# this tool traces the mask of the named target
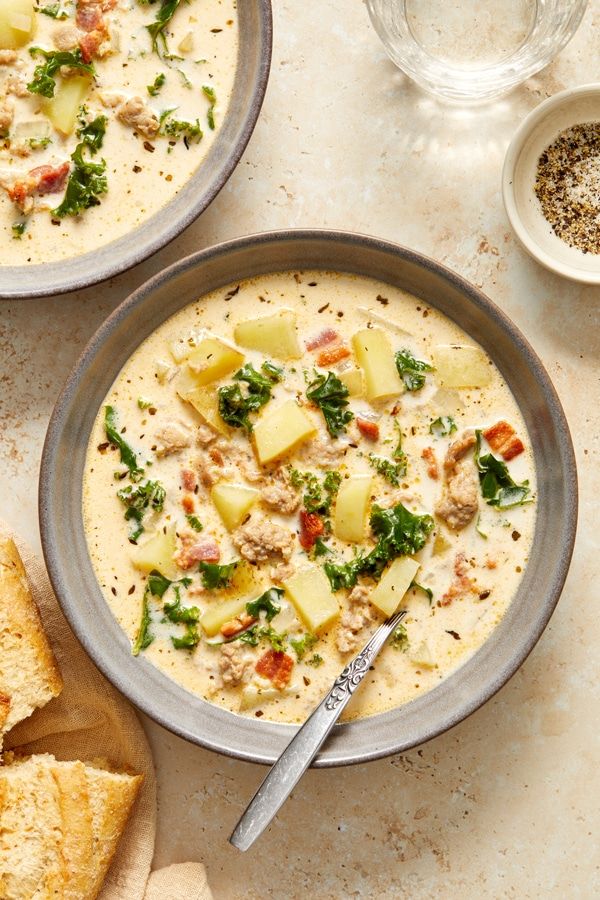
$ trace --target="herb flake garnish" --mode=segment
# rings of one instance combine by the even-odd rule
[[[147,85],[147,90],[150,96],[155,97],[158,95],[161,89],[164,85],[166,81],[166,77],[165,73],[159,73],[154,80],[152,84]]]
[[[78,70],[93,76],[95,72],[94,65],[84,62],[80,49],[72,51],[47,51],[39,47],[31,47],[29,51],[32,57],[42,55],[46,61],[36,66],[33,75],[33,79],[27,86],[28,91],[50,99],[54,97],[56,86],[55,76],[63,66]]]
[[[320,374],[307,386],[306,397],[322,411],[329,434],[333,437],[337,437],[346,430],[346,424],[354,418],[353,413],[347,408],[349,392],[347,386],[330,370],[326,375]]]
[[[203,526],[201,522],[197,516],[193,514],[186,514],[186,519],[188,523],[193,530],[197,532],[201,532],[203,530]]]
[[[477,441],[475,453],[475,459],[478,470],[482,495],[488,505],[493,506],[498,509],[506,509],[532,502],[532,498],[528,497],[530,493],[529,481],[526,480],[520,484],[516,483],[510,475],[507,465],[491,453],[481,456],[481,431],[477,430],[476,435]]]
[[[435,371],[433,366],[421,360],[416,359],[409,349],[404,349],[396,352],[395,356],[396,368],[405,385],[407,391],[416,391],[423,387],[425,383],[425,375],[422,373]]]

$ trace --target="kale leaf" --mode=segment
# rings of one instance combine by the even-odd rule
[[[258,619],[262,610],[266,615],[266,621],[269,622],[280,612],[281,607],[278,603],[284,593],[283,589],[277,588],[270,588],[257,598],[247,603],[246,608],[247,614]]]
[[[409,645],[409,641],[407,631],[404,624],[400,623],[393,631],[390,643],[393,648],[402,652],[407,652]]]
[[[510,475],[507,465],[490,453],[481,457],[481,431],[476,432],[477,441],[475,459],[478,470],[482,495],[488,505],[494,506],[498,509],[506,509],[532,502],[532,498],[528,496],[530,492],[529,481],[526,480],[520,484],[516,483]]]
[[[115,407],[108,405],[105,408],[105,418],[104,425],[106,435],[110,443],[118,448],[120,452],[120,460],[129,470],[130,479],[134,482],[138,482],[144,474],[144,469],[138,463],[136,453],[126,441],[119,432],[117,423]]]
[[[221,565],[214,563],[204,562],[200,562],[199,566],[199,570],[202,574],[202,582],[204,587],[208,589],[218,589],[227,587],[231,580],[240,560],[236,560],[228,564]]]
[[[203,93],[211,103],[207,115],[207,119],[209,127],[213,131],[215,128],[214,109],[216,105],[216,94],[214,88],[208,85],[203,85],[202,88]]]
[[[155,79],[153,83],[147,86],[147,90],[150,95],[154,97],[158,95],[161,89],[164,85],[166,81],[166,76],[164,72],[158,74]]]
[[[324,416],[327,428],[331,436],[336,437],[346,430],[345,425],[354,418],[353,413],[347,409],[349,390],[333,372],[329,371],[327,375],[319,374],[309,385],[306,392],[307,398],[313,403],[320,408]]]
[[[447,436],[458,430],[454,418],[451,416],[441,416],[431,422],[429,428],[429,432],[436,437],[442,437]]]
[[[34,72],[33,79],[27,86],[27,91],[49,98],[53,98],[55,93],[56,85],[55,75],[64,66],[94,75],[95,71],[93,64],[84,62],[80,49],[69,51],[47,51],[38,47],[32,47],[29,52],[32,56],[41,55],[45,58],[46,62],[36,66]]]
[[[151,623],[151,619],[149,607],[149,588],[147,586],[144,592],[142,603],[142,609],[140,622],[135,640],[132,649],[132,654],[137,657],[140,652],[148,647],[154,641],[154,635],[150,632]]]
[[[159,56],[170,56],[165,31],[181,2],[181,0],[161,0],[161,6],[155,21],[146,27],[151,37],[153,50]],[[161,53],[161,46],[163,52]]]
[[[402,454],[402,459],[395,463],[390,460],[371,453],[368,457],[369,464],[383,477],[394,486],[399,486],[401,478],[405,477],[407,470],[407,466],[405,454]]]
[[[290,639],[290,645],[295,651],[298,662],[302,660],[307,652],[313,648],[318,641],[317,636],[311,633],[305,633],[301,638],[295,639]]]
[[[193,530],[197,532],[201,532],[203,530],[203,526],[201,522],[198,517],[192,514],[187,514],[186,519],[188,523]]]
[[[93,120],[89,122],[81,119],[77,134],[80,138],[82,143],[86,144],[89,149],[91,154],[95,155],[102,147],[104,139],[106,133],[107,117],[103,115],[99,115]]]
[[[425,380],[424,372],[430,372],[434,370],[431,365],[421,360],[416,359],[408,349],[404,349],[396,352],[395,356],[396,368],[408,391],[416,391],[423,387]]]
[[[58,218],[79,215],[82,211],[100,204],[99,195],[108,192],[108,182],[105,174],[107,165],[103,159],[100,163],[93,163],[84,159],[83,152],[86,147],[90,147],[92,155],[95,151],[90,141],[86,139],[79,143],[71,157],[74,163],[74,167],[71,171],[62,203],[52,211],[52,215]]]
[[[332,503],[338,491],[341,481],[341,474],[335,470],[327,472],[321,485],[317,476],[311,472],[302,472],[293,468],[289,470],[291,486],[298,488],[304,485],[305,489],[302,502],[307,512],[312,513],[317,513],[323,516],[329,515]]]
[[[274,385],[280,381],[282,376],[282,371],[268,362],[264,362],[260,372],[256,370],[251,363],[245,365],[233,375],[233,380],[239,383],[224,386],[219,389],[218,394],[219,412],[223,420],[232,427],[243,428],[250,434],[254,428],[248,415],[264,406],[271,398],[271,391]],[[245,383],[246,387],[244,393],[240,387],[239,382]]]
[[[166,494],[164,487],[157,481],[146,480],[137,484],[136,486],[128,485],[117,492],[117,497],[126,505],[125,520],[133,520],[133,526],[129,536],[130,542],[135,543],[139,537],[144,531],[143,520],[146,511],[150,510],[158,512],[162,511]]]

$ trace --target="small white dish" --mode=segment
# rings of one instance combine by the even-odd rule
[[[545,267],[569,279],[590,284],[600,284],[600,254],[586,253],[569,245],[556,235],[546,219],[534,190],[538,160],[543,151],[566,129],[578,124],[600,120],[600,84],[594,83],[563,91],[543,102],[528,115],[518,128],[508,148],[503,168],[502,185],[504,203],[511,226],[527,251]]]

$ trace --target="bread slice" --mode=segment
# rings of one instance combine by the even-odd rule
[[[21,760],[7,753],[7,765],[0,768],[0,899],[5,900],[94,900],[99,893],[144,777],[119,773],[79,762],[60,762],[47,753]]]
[[[11,539],[0,537],[0,750],[3,736],[8,730],[61,692],[62,680],[52,651],[44,633],[38,610],[31,594],[22,562],[15,544]]]
[[[34,897],[40,900],[52,897],[60,897],[63,864],[60,849],[62,830],[59,790],[49,767],[32,758],[19,765],[0,768],[0,896],[5,900],[23,900]]]

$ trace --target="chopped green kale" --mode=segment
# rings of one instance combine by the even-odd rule
[[[155,21],[146,27],[151,37],[153,51],[159,56],[164,56],[167,58],[173,58],[169,52],[166,35],[166,30],[182,0],[161,0],[160,8]],[[156,0],[139,0],[144,5],[153,4]]]
[[[74,166],[70,173],[65,194],[62,202],[56,209],[52,210],[52,215],[58,218],[63,218],[67,216],[76,216],[85,210],[100,204],[98,196],[107,192],[108,188],[108,182],[105,174],[107,165],[103,159],[100,163],[93,163],[83,158],[83,152],[86,147],[90,148],[92,155],[95,151],[90,141],[85,140],[79,143],[71,156]]]
[[[202,90],[204,94],[210,102],[210,106],[207,115],[208,124],[210,129],[214,131],[215,127],[214,110],[217,102],[214,88],[208,85],[203,85]]]
[[[407,652],[409,645],[409,641],[407,631],[405,625],[400,623],[394,630],[391,637],[390,643],[393,648],[402,652]]]
[[[162,511],[166,494],[164,487],[157,481],[146,480],[137,484],[136,486],[128,485],[117,492],[118,497],[126,507],[125,519],[134,521],[129,536],[129,541],[134,544],[144,531],[143,520],[147,511],[153,511],[158,512]]]
[[[61,9],[61,5],[58,1],[57,3],[51,4],[44,7],[37,7],[40,13],[57,20],[63,20],[69,17],[68,11]]]
[[[458,430],[454,418],[451,416],[441,416],[430,423],[429,432],[436,437],[442,437],[447,436]]]
[[[417,360],[407,348],[396,352],[395,356],[396,368],[408,391],[416,391],[423,387],[425,380],[424,372],[430,372],[434,370],[431,365],[421,360]]]
[[[33,79],[27,86],[28,91],[48,98],[54,98],[56,86],[56,74],[64,66],[94,75],[95,71],[93,64],[84,62],[80,49],[69,51],[47,51],[38,47],[31,47],[29,51],[31,56],[42,55],[47,62],[35,66]]]
[[[90,151],[91,155],[94,155],[102,148],[104,139],[106,133],[107,117],[103,115],[100,115],[91,121],[86,121],[84,118],[80,119],[80,126],[76,132],[82,143],[86,144]]]
[[[506,509],[532,502],[532,498],[528,497],[530,493],[529,481],[526,480],[520,484],[516,483],[510,475],[507,465],[490,453],[481,457],[481,431],[476,431],[477,441],[475,459],[479,473],[479,477],[482,495],[487,504],[499,509]]]
[[[268,362],[264,362],[259,373],[250,363],[245,365],[233,375],[233,380],[239,383],[222,386],[218,391],[219,412],[224,422],[232,427],[245,429],[247,433],[251,433],[253,429],[249,416],[267,403],[271,398],[271,391],[274,385],[280,381],[282,376],[281,370]],[[239,382],[246,384],[246,389],[242,391]]]
[[[306,665],[309,665],[316,668],[323,664],[324,660],[320,655],[315,653],[310,659],[306,661]]]
[[[236,560],[228,564],[221,565],[214,563],[204,562],[200,562],[199,566],[199,570],[202,574],[202,583],[205,588],[214,590],[224,588],[228,586],[240,561]]]
[[[201,532],[203,530],[203,526],[198,517],[192,514],[187,514],[186,519],[188,523],[193,530],[197,532]]]
[[[159,73],[156,77],[151,85],[147,85],[147,90],[150,95],[154,97],[158,95],[161,89],[164,85],[166,81],[166,77],[165,73]]]
[[[137,405],[140,410],[144,410],[149,408],[153,405],[151,400],[141,396],[137,400]]]
[[[376,580],[380,578],[387,563],[399,556],[411,555],[421,550],[434,526],[433,518],[429,515],[414,515],[400,503],[386,510],[374,503],[370,518],[370,525],[374,536],[377,540],[375,547],[366,555],[359,553],[349,562],[338,564],[327,561],[324,565],[324,570],[334,591],[343,588],[351,588],[355,585],[359,575],[365,575]]]
[[[395,463],[388,459],[370,453],[368,457],[369,464],[384,478],[394,486],[399,486],[401,477],[402,478],[406,475],[407,465],[405,455],[403,459]]]
[[[260,640],[268,640],[274,650],[284,652],[287,646],[287,633],[280,634],[269,626],[260,626],[256,624],[249,629],[241,633],[237,639],[244,643],[254,647],[258,646]]]
[[[154,635],[150,632],[151,623],[151,619],[149,607],[149,591],[147,586],[143,594],[142,605],[142,609],[140,622],[135,640],[132,649],[132,654],[137,657],[140,652],[148,647],[154,641]]]
[[[118,429],[116,412],[114,407],[107,405],[105,408],[105,419],[104,424],[106,436],[109,442],[120,450],[120,461],[128,468],[130,477],[133,482],[139,482],[144,473],[144,469],[138,463],[137,454],[126,441]]]
[[[186,625],[185,632],[182,637],[171,636],[171,641],[175,649],[194,649],[200,641],[200,635],[196,626],[194,625]]]
[[[308,513],[317,513],[322,516],[328,516],[334,499],[338,492],[341,481],[341,474],[335,470],[327,472],[321,485],[317,476],[311,472],[302,472],[293,468],[289,470],[290,482],[294,488],[298,488],[304,485],[303,504]]]
[[[183,137],[184,142],[188,148],[190,143],[199,143],[203,137],[203,132],[198,119],[194,122],[170,118],[176,109],[171,109],[164,112],[160,118],[160,132],[164,135],[176,139]]]
[[[427,595],[430,606],[433,600],[433,593],[432,589],[428,588],[417,582],[413,581],[410,586],[410,588],[415,590],[419,590]]]
[[[290,645],[295,651],[298,662],[302,660],[308,651],[312,649],[318,641],[318,639],[316,635],[309,633],[305,633],[301,638],[295,639],[290,639]]]
[[[346,424],[354,418],[353,413],[347,409],[349,392],[347,387],[343,383],[333,372],[329,371],[327,375],[319,374],[308,386],[306,393],[307,398],[313,403],[320,408],[324,416],[327,428],[331,436],[336,437],[346,430]]]
[[[283,589],[277,588],[270,588],[257,598],[247,603],[246,608],[247,614],[258,619],[261,612],[265,612],[266,621],[269,622],[280,612],[281,608],[278,604],[284,593]]]
[[[20,240],[22,236],[25,232],[27,225],[27,221],[20,221],[14,223],[11,227],[13,234],[13,239]]]

